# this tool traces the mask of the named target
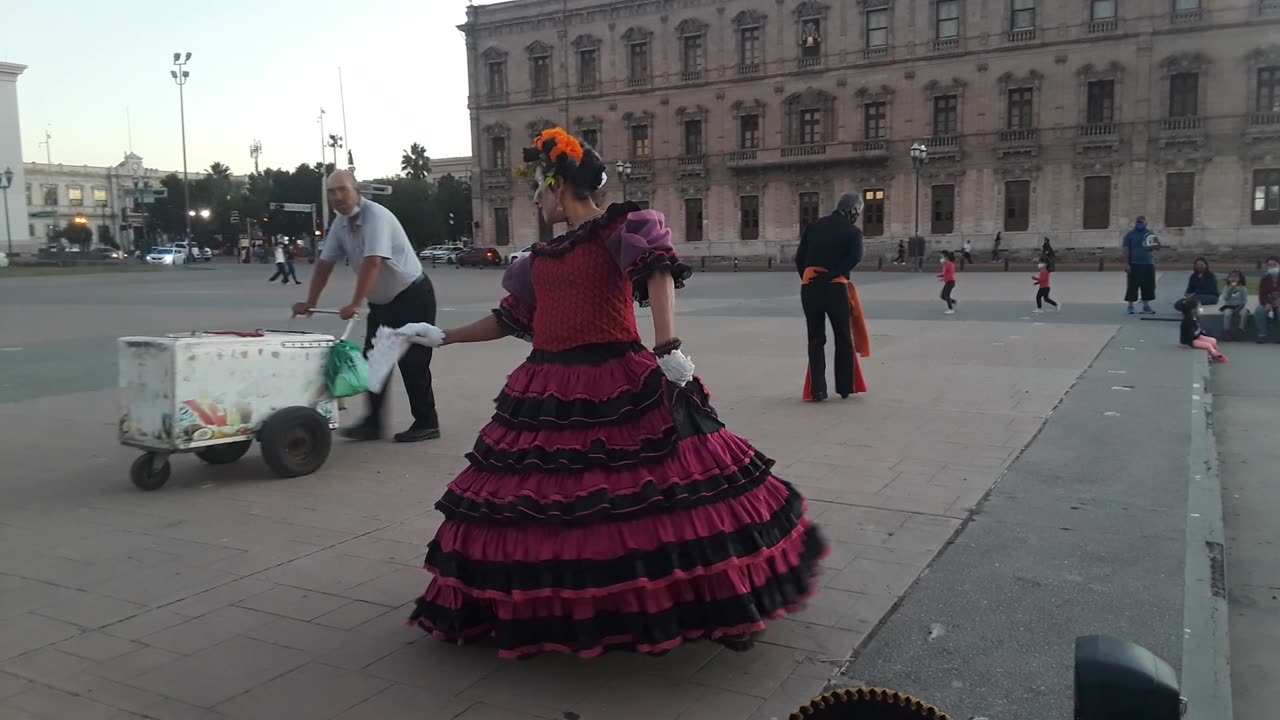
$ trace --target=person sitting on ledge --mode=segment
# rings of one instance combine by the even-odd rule
[[[1200,306],[1210,306],[1218,304],[1220,293],[1220,287],[1215,274],[1210,269],[1206,258],[1200,257],[1194,261],[1193,271],[1189,277],[1183,299],[1178,300],[1175,304],[1175,309],[1181,313],[1185,304],[1185,296],[1196,296]]]

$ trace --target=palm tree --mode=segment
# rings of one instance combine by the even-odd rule
[[[214,162],[209,166],[208,175],[214,178],[228,178],[231,174],[231,169],[226,165],[220,162]]]
[[[418,180],[425,180],[431,174],[430,159],[423,146],[415,142],[402,154],[401,169],[409,179]]]

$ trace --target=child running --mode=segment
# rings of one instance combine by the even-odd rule
[[[1200,304],[1198,298],[1193,294],[1188,294],[1184,300],[1180,330],[1180,343],[1190,347],[1206,350],[1212,360],[1222,363],[1228,362],[1228,358],[1219,351],[1218,344],[1216,339],[1203,333],[1198,322]]]
[[[1043,312],[1043,303],[1047,302],[1058,311],[1061,311],[1061,305],[1057,302],[1050,298],[1050,271],[1046,260],[1042,259],[1037,266],[1039,271],[1038,275],[1031,277],[1038,287],[1038,289],[1035,300],[1036,304],[1036,308],[1033,312],[1038,314]]]
[[[941,257],[942,273],[937,276],[944,284],[940,297],[947,305],[947,309],[944,314],[950,315],[955,314],[955,306],[959,303],[950,296],[956,284],[955,254],[949,250],[944,250]]]

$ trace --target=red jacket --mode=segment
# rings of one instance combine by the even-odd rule
[[[1260,280],[1258,292],[1258,301],[1260,305],[1265,305],[1280,304],[1280,278],[1274,277],[1270,275],[1264,275]]]
[[[1034,276],[1033,279],[1039,288],[1050,288],[1050,271],[1046,268],[1040,270],[1038,276]]]
[[[943,272],[938,276],[944,283],[949,282],[956,282],[956,273],[955,264],[951,262],[947,262],[943,264]]]

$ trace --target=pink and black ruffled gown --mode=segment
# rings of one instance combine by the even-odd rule
[[[633,301],[647,302],[647,282],[652,272],[670,272],[679,288],[691,273],[676,257],[662,215],[628,203],[611,205],[602,216],[547,244],[509,268],[502,281],[508,295],[494,313],[509,332],[533,341],[531,356],[511,374],[496,402],[496,411],[467,456],[469,463],[435,506],[446,516],[429,548],[424,567],[434,575],[410,621],[447,642],[495,637],[502,657],[522,657],[549,651],[592,657],[614,648],[657,654],[691,640],[746,637],[764,630],[765,621],[795,609],[817,588],[815,576],[826,545],[805,515],[805,501],[795,488],[771,474],[772,461],[722,425],[699,378],[682,387],[669,383],[637,331]]]

